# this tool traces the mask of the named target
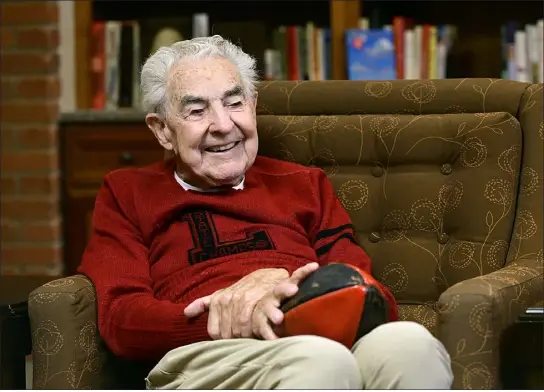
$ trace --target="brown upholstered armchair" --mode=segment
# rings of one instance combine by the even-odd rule
[[[260,86],[259,123],[261,154],[324,168],[335,186],[339,198],[352,217],[360,243],[373,258],[375,276],[388,285],[399,301],[401,319],[420,322],[441,340],[451,355],[455,375],[454,388],[486,389],[499,387],[499,341],[502,333],[516,318],[521,311],[543,296],[543,86],[493,79],[408,80],[373,82],[334,81],[318,82],[269,82]],[[143,376],[151,364],[133,364],[118,360],[109,353],[97,330],[96,296],[92,285],[83,275],[55,280],[30,294],[29,304],[34,354],[34,387],[61,389],[143,388]]]

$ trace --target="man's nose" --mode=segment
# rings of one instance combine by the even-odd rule
[[[221,105],[221,106],[214,108],[211,112],[210,132],[219,132],[226,133],[231,131],[234,127],[234,123],[231,118],[230,113],[226,108]]]

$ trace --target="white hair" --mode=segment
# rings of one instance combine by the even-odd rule
[[[147,59],[141,70],[141,80],[140,85],[142,94],[143,108],[147,113],[158,113],[165,115],[167,99],[167,79],[171,68],[181,60],[195,60],[212,57],[221,57],[231,61],[238,70],[244,92],[248,98],[255,93],[257,80],[256,61],[252,56],[246,53],[238,46],[218,35],[209,37],[201,37],[177,42],[169,46],[161,47]]]

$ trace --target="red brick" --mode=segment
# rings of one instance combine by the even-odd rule
[[[19,189],[20,194],[25,195],[33,195],[38,194],[55,196],[59,194],[59,180],[58,175],[54,173],[44,175],[24,176],[20,178]]]
[[[1,224],[1,240],[3,244],[12,241],[20,241],[20,224],[15,222],[7,222],[3,221]]]
[[[3,75],[9,74],[13,75],[35,73],[49,73],[58,71],[58,56],[56,52],[51,52],[47,53],[2,53],[0,61],[0,70]]]
[[[55,151],[40,151],[34,152],[22,151],[20,152],[11,152],[2,154],[1,161],[2,174],[12,172],[41,172],[57,170],[58,168],[58,157]]]
[[[39,123],[46,122],[50,123],[58,121],[59,109],[58,101],[53,103],[6,103],[1,106],[2,122],[19,122],[35,122]]]
[[[13,80],[6,79],[2,79],[1,82],[1,89],[0,91],[1,97],[4,102],[16,96],[14,93],[14,85],[12,81]]]
[[[0,29],[0,44],[2,49],[4,50],[10,48],[15,45],[15,34],[12,28],[3,27],[1,28]]]
[[[20,199],[10,200],[6,200],[8,197],[3,197],[1,201],[2,211],[2,219],[11,219],[19,221],[29,220],[34,221],[38,221],[52,219],[57,219],[59,211],[58,200],[24,200]]]
[[[16,178],[12,176],[4,175],[3,174],[0,180],[1,188],[1,194],[4,195],[12,195],[18,193],[18,182]]]
[[[55,148],[57,145],[57,139],[58,131],[56,126],[51,126],[47,127],[40,127],[26,128],[22,129],[17,132],[17,145],[22,148],[29,149],[46,149]]]
[[[26,29],[18,31],[17,40],[17,47],[24,49],[32,48],[49,49],[57,49],[59,42],[59,34],[57,28],[34,28],[30,29]]]
[[[57,246],[24,246],[3,246],[1,250],[2,260],[8,263],[12,262],[23,263],[48,263],[60,259],[60,248]]]
[[[21,237],[23,241],[36,242],[50,242],[59,241],[61,238],[61,221],[58,219],[45,222],[34,222],[26,224],[22,227],[21,232]]]
[[[10,151],[17,149],[18,145],[17,138],[16,136],[18,131],[10,127],[4,126],[2,123],[2,128],[0,132],[0,139],[1,143],[2,153]]]
[[[54,23],[58,21],[58,12],[57,3],[54,1],[22,1],[4,1],[1,6],[0,13],[2,16],[2,24],[6,25],[13,24],[29,24],[50,23]]]
[[[44,76],[42,77],[31,77],[23,79],[16,84],[14,90],[17,97],[22,99],[31,98],[29,99],[42,98],[60,98],[60,84],[58,78],[53,76]]]

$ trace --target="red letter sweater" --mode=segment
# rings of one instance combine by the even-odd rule
[[[132,359],[158,360],[169,351],[180,346],[211,339],[207,333],[207,312],[191,320],[184,316],[183,310],[191,301],[233,284],[249,273],[261,268],[284,268],[290,272],[310,262],[316,261],[323,265],[333,262],[349,263],[370,273],[371,260],[356,243],[350,218],[334,194],[332,185],[322,170],[258,156],[245,176],[245,189],[214,193],[205,193],[185,190],[175,181],[173,161],[161,162],[148,167],[117,170],[107,175],[95,203],[92,233],[79,270],[91,279],[97,291],[99,332],[112,352],[122,357]],[[397,320],[397,308],[393,296],[387,291],[391,320]]]

